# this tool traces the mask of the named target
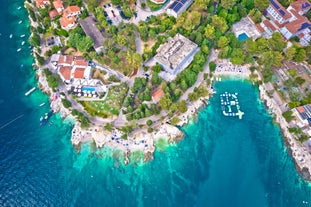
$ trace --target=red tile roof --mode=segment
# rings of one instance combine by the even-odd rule
[[[304,37],[304,33],[300,33],[298,36],[298,38],[303,38]]]
[[[151,96],[152,96],[153,103],[154,102],[158,102],[165,94],[161,87],[160,87],[154,91]]]
[[[296,1],[290,4],[292,5],[289,5],[297,11],[297,12],[304,11],[308,11],[311,7],[311,5],[309,1],[307,0],[298,0]]]
[[[63,55],[62,54],[59,58],[58,64],[61,65],[67,64],[71,65],[73,62],[73,56]]]
[[[54,8],[58,10],[58,9],[62,9],[63,7],[63,2],[60,0],[55,0],[57,1],[53,1]]]
[[[280,8],[276,8],[274,5],[274,4],[271,3],[271,0],[270,1],[270,5],[282,18],[287,19],[291,17],[291,14],[280,4],[277,0],[273,0],[273,2]],[[283,15],[280,11],[283,11],[284,13]]]
[[[49,12],[49,17],[52,19],[59,15],[59,14],[56,9],[54,9]]]
[[[256,26],[259,32],[262,32],[260,33],[264,32],[264,30],[261,26],[260,24],[256,24]]]
[[[287,24],[285,23],[281,24],[276,20],[273,21],[273,22],[277,27],[281,28],[285,26]]]
[[[263,23],[265,26],[269,28],[273,31],[277,30],[276,29],[271,23],[270,21],[266,20],[264,20]]]
[[[63,28],[66,28],[70,25],[75,23],[75,19],[73,17],[67,18],[63,16],[60,20],[60,23]]]
[[[311,24],[309,20],[305,17],[303,16],[299,16],[301,17],[291,22],[287,23],[285,27],[293,34],[295,34],[301,29],[303,24],[309,24],[309,25]]]
[[[76,12],[80,12],[80,8],[77,6],[71,6],[67,7],[64,11],[64,15],[68,16],[69,15]]]
[[[71,76],[71,67],[69,66],[64,66],[60,67],[59,71],[61,75],[62,75],[65,80],[70,80]]]
[[[85,68],[76,68],[74,74],[74,78],[79,78],[80,79],[84,77],[84,74]]]
[[[36,5],[37,7],[41,7],[41,8],[45,6],[46,5],[50,5],[50,1],[48,0],[36,0]]]
[[[74,65],[76,66],[80,66],[87,67],[88,63],[88,62],[85,58],[81,56],[77,56],[76,58],[75,56]]]
[[[298,112],[301,113],[305,112],[304,108],[302,106],[298,106],[300,107],[297,107]]]

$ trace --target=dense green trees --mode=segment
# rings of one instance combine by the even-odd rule
[[[41,39],[39,35],[35,32],[33,33],[32,34],[30,38],[29,37],[29,42],[32,46],[37,47],[41,46],[40,45]]]
[[[75,34],[70,34],[68,42],[70,46],[77,48],[81,53],[86,52],[90,50],[90,49],[93,45],[94,44],[92,39],[88,36],[83,36],[77,33],[73,33]]]
[[[72,105],[72,103],[66,99],[61,99],[62,103],[65,108],[70,108]]]
[[[47,80],[49,87],[52,88],[53,91],[56,91],[56,89],[58,86],[59,85],[58,82],[60,78],[56,78],[49,69],[44,69],[43,72]]]
[[[282,115],[288,123],[289,122],[290,122],[294,119],[293,112],[290,110],[287,111],[282,114]]]
[[[255,7],[259,9],[260,11],[264,11],[268,6],[269,4],[269,0],[254,0]]]
[[[224,9],[228,10],[232,8],[233,8],[234,4],[235,5],[237,0],[221,0],[220,6],[221,5]]]
[[[216,15],[214,15],[213,17],[212,15],[212,20],[211,24],[215,27],[219,29],[222,33],[226,32],[228,30],[228,26],[226,20],[222,17],[220,17]]]

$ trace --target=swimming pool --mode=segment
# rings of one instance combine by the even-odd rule
[[[82,91],[91,91],[92,92],[96,90],[96,88],[83,86],[82,89]]]
[[[246,33],[242,33],[238,36],[238,40],[241,41],[247,40],[249,38]]]

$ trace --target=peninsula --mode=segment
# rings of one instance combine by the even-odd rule
[[[245,1],[229,0],[218,2],[207,0],[136,1],[118,0],[76,0],[72,1],[60,0],[27,0],[24,7],[28,10],[32,34],[28,40],[32,46],[40,89],[50,95],[51,108],[56,113],[60,113],[63,118],[71,117],[75,120],[71,141],[78,150],[81,143],[93,141],[97,148],[108,147],[123,149],[125,156],[125,164],[130,163],[129,154],[138,150],[144,152],[144,161],[152,159],[156,141],[163,139],[174,142],[182,138],[184,133],[178,127],[188,123],[202,106],[208,103],[208,98],[216,93],[213,86],[215,81],[221,81],[223,76],[231,76],[247,79],[259,86],[261,97],[274,115],[275,121],[279,123],[297,166],[306,179],[310,179],[311,165],[311,132],[310,128],[311,112],[311,68],[311,33],[310,12],[311,4],[306,0],[298,0],[290,4],[286,1],[266,0]],[[223,101],[223,115],[243,118],[243,113],[238,104],[237,94],[220,94]],[[232,113],[234,106],[237,111]],[[229,96],[235,99],[230,101]]]

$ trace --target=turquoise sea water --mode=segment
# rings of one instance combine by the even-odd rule
[[[216,88],[218,93],[210,100],[210,104],[199,113],[198,120],[183,129],[186,135],[180,143],[168,147],[163,151],[155,152],[155,160],[146,164],[134,163],[124,167],[115,159],[120,153],[109,149],[93,152],[91,144],[83,146],[80,154],[76,153],[70,142],[71,125],[60,120],[58,116],[52,116],[53,124],[39,127],[39,117],[49,110],[48,105],[38,107],[43,102],[47,102],[47,97],[38,90],[25,98],[24,93],[36,84],[28,43],[23,46],[20,45],[29,35],[25,9],[17,10],[24,3],[19,0],[11,1],[5,0],[2,4],[0,15],[1,28],[0,45],[1,62],[0,92],[0,206],[173,206],[244,207],[255,206],[290,207],[311,206],[311,188],[298,176],[293,162],[283,144],[278,127],[272,123],[272,119],[258,98],[258,90],[246,81],[230,80],[217,83]],[[219,101],[219,94],[225,91],[238,92],[241,109],[246,115],[240,121],[235,117],[222,117]],[[24,39],[19,36],[26,33]],[[19,52],[15,52],[19,48],[23,49]],[[8,38],[12,32],[13,38]]]

